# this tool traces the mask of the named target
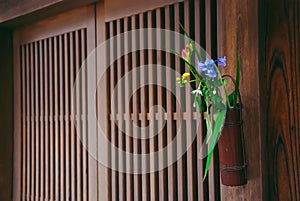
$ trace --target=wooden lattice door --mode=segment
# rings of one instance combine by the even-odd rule
[[[94,191],[95,182],[94,178],[96,162],[87,152],[81,141],[87,140],[86,130],[86,108],[82,107],[79,112],[73,109],[74,82],[82,63],[86,58],[89,52],[95,48],[94,6],[78,9],[46,19],[16,30],[14,34],[14,67],[15,97],[14,167],[14,200],[76,200],[86,201],[95,199],[90,191]],[[83,126],[79,129],[75,129],[74,121]],[[82,100],[87,97],[77,97]],[[86,88],[84,82],[82,89]]]
[[[198,154],[205,136],[204,115],[197,112],[193,106],[193,99],[187,89],[180,89],[176,84],[175,75],[170,73],[166,68],[170,68],[180,74],[184,73],[187,69],[182,60],[170,51],[175,49],[179,51],[186,45],[179,39],[173,36],[169,31],[173,31],[179,34],[183,34],[180,24],[184,26],[194,40],[213,57],[217,56],[217,25],[216,1],[189,0],[177,2],[173,1],[156,1],[152,3],[147,2],[148,7],[143,5],[138,1],[125,2],[116,0],[99,9],[99,30],[98,34],[102,36],[102,41],[109,40],[106,44],[106,87],[102,89],[106,92],[106,134],[109,141],[112,145],[107,149],[110,168],[107,173],[108,187],[108,200],[201,200],[220,200],[220,190],[217,154],[208,177],[203,183],[203,167],[205,160],[198,159]],[[127,156],[123,152],[140,155],[158,152],[172,144],[173,140],[177,142],[166,155],[161,157],[150,157],[139,160]],[[163,113],[150,109],[156,105],[165,109]],[[191,144],[187,143],[190,139],[194,139]],[[127,4],[132,5],[131,9],[127,8]],[[158,129],[164,123],[164,129]],[[154,171],[155,167],[164,167]],[[163,85],[148,83],[164,83]],[[179,157],[178,153],[185,152]],[[133,168],[137,172],[130,172]],[[141,173],[147,169],[151,171]],[[101,33],[105,32],[105,38]],[[166,46],[165,50],[161,46]],[[143,132],[141,128],[146,128]],[[154,136],[150,131],[154,131]]]
[[[140,66],[156,64],[161,66],[165,65],[179,74],[188,69],[182,60],[170,51],[147,49],[168,43],[172,47],[182,49],[185,45],[166,31],[162,31],[159,35],[150,31],[145,35],[134,29],[151,28],[165,29],[183,34],[179,23],[184,25],[193,39],[213,57],[217,57],[217,26],[216,1],[189,0],[181,1],[163,1],[147,2],[147,6],[139,4],[143,8],[123,9],[127,4],[120,0],[99,2],[92,6],[76,9],[18,29],[14,33],[14,105],[14,200],[69,200],[74,201],[139,200],[220,200],[220,191],[217,154],[213,161],[207,180],[203,181],[203,168],[205,160],[198,159],[198,153],[205,136],[204,115],[199,113],[192,106],[193,100],[189,92],[176,86],[176,78],[161,68],[154,70],[139,70]],[[137,162],[125,157],[122,152],[140,154],[154,152],[167,146],[175,137],[180,138],[164,157],[164,161],[157,158],[148,158]],[[140,127],[147,127],[150,121],[154,122],[149,129],[156,130],[163,126],[156,136],[145,139],[131,137],[132,133],[141,134],[132,126],[131,121]],[[151,168],[173,160],[173,162],[158,171],[132,174],[112,168],[112,164],[120,168]],[[98,123],[104,127],[95,129],[95,136],[88,132],[92,125],[89,116],[89,102],[92,98],[96,106],[92,112],[98,119]],[[75,81],[86,58],[97,67],[93,71],[79,76],[80,88],[74,88]],[[144,81],[158,80],[166,83],[166,87],[152,85],[140,86]],[[166,112],[160,113],[150,110],[154,104],[164,108]],[[133,35],[128,38],[112,38],[131,30]],[[129,47],[142,47],[139,51],[126,52]],[[115,86],[124,77],[125,83],[115,91]],[[174,157],[177,150],[183,153],[179,158]],[[125,75],[136,70],[130,78]],[[88,86],[91,82],[94,87],[91,91]],[[124,106],[124,99],[131,100]],[[193,140],[190,144],[186,143],[194,136]],[[183,101],[183,105],[178,104],[178,100]],[[167,87],[174,90],[173,95]],[[99,78],[101,71],[106,72]],[[87,144],[92,152],[86,149]],[[103,133],[105,138],[99,138]],[[117,151],[111,147],[118,147]],[[139,90],[132,91],[133,87]]]

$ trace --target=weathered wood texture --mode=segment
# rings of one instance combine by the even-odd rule
[[[79,109],[75,120],[69,117],[75,112],[70,109],[75,74],[79,69],[79,65],[88,52],[84,47],[92,47],[88,44],[97,40],[97,45],[115,35],[138,28],[155,27],[180,31],[178,22],[182,23],[188,30],[193,38],[214,57],[227,55],[227,65],[224,69],[224,73],[235,74],[235,55],[237,50],[241,60],[241,93],[243,101],[243,114],[246,154],[248,169],[248,184],[241,187],[229,187],[221,186],[221,200],[299,200],[299,99],[299,13],[299,1],[272,1],[200,0],[144,2],[145,4],[115,0],[111,1],[99,2],[96,9],[90,9],[89,27],[95,27],[91,29],[86,29],[86,21],[78,17],[87,13],[81,9],[68,14],[62,14],[23,29],[16,56],[19,67],[15,72],[16,96],[15,117],[15,142],[22,146],[16,147],[15,180],[15,188],[24,200],[33,197],[43,197],[48,200],[54,197],[63,199],[73,198],[79,200],[122,200],[220,200],[217,156],[214,160],[208,179],[202,183],[204,161],[198,159],[197,155],[205,129],[202,125],[204,116],[184,107],[182,113],[173,96],[179,97],[188,103],[191,99],[182,95],[187,91],[175,88],[175,80],[164,72],[139,70],[124,80],[125,84],[116,91],[116,99],[112,98],[111,94],[121,77],[140,66],[155,63],[168,66],[181,73],[185,70],[182,60],[167,52],[150,50],[136,51],[123,56],[112,63],[103,80],[104,86],[97,88],[98,116],[106,131],[107,139],[122,150],[139,154],[153,152],[167,145],[179,131],[188,134],[180,137],[188,139],[190,133],[196,130],[193,125],[200,125],[200,130],[197,134],[197,139],[182,157],[172,165],[158,172],[144,175],[137,175],[126,174],[97,165],[89,159],[76,137],[76,129],[72,125],[75,121],[81,121],[79,134],[84,138],[86,130],[85,107]],[[134,46],[138,48],[153,47],[160,44],[162,38],[167,39],[166,43],[174,43],[174,47],[184,48],[184,44],[172,40],[170,35],[159,36],[154,33],[140,34],[134,32],[128,40],[115,40],[107,46],[105,65],[98,68],[106,68],[114,57],[122,55],[122,51]],[[139,162],[127,158],[119,151],[115,152],[107,149],[108,163],[115,164],[119,167],[134,168],[150,167],[162,163],[156,157]],[[142,134],[128,122],[133,121],[139,126],[147,126],[151,120],[156,123],[150,126],[148,133],[156,129],[164,119],[167,125],[157,136],[146,140],[130,137],[128,133]],[[137,87],[144,80],[165,80],[167,85],[174,89],[174,95],[164,88],[156,86],[146,86],[133,93],[132,88]],[[157,104],[163,106],[166,110],[164,114],[150,115],[150,107]],[[184,149],[186,145],[185,141],[175,144],[175,150]],[[166,157],[166,161],[174,160],[174,155],[171,151]],[[125,100],[131,99],[128,107],[121,103]],[[89,35],[96,27],[97,37]],[[83,91],[83,100],[88,97],[87,92]],[[9,81],[9,76],[0,82]],[[99,147],[98,155],[103,154]],[[5,126],[9,131],[9,122]],[[9,106],[8,98],[4,101]],[[96,10],[96,17],[92,16]],[[118,124],[113,121],[113,116]],[[44,64],[45,68],[39,68]]]
[[[261,129],[261,124],[266,124],[260,121],[261,117],[260,96],[266,95],[260,93],[260,73],[262,73],[258,61],[258,52],[259,48],[258,37],[258,1],[252,1],[240,0],[241,1],[232,0],[224,1],[218,0],[218,16],[219,52],[219,56],[227,55],[227,65],[224,69],[224,73],[230,73],[231,75],[235,75],[236,59],[235,60],[236,50],[238,52],[241,63],[241,77],[240,90],[243,102],[243,127],[245,139],[246,156],[248,173],[248,181],[247,185],[239,187],[230,187],[222,186],[222,194],[221,198],[225,201],[229,201],[234,200],[238,201],[245,200],[250,200],[257,201],[262,200],[262,163],[265,162],[261,160],[263,151],[261,148],[262,138],[265,134]]]
[[[266,196],[266,200],[279,200],[300,200],[300,150],[299,146],[300,140],[300,104],[299,100],[300,92],[300,85],[299,44],[300,34],[299,23],[300,17],[299,10],[300,0],[288,1],[289,0],[282,1],[276,0],[274,1],[266,0],[261,11],[261,16],[264,20],[262,26],[264,37],[262,53],[265,57],[264,62],[261,67],[265,76],[265,82],[261,84],[265,89],[266,93],[263,100],[266,104],[264,111],[266,115],[266,135],[263,135],[266,151],[266,170],[265,177],[267,181]]]
[[[13,63],[12,36],[12,32],[8,30],[0,30],[0,80],[0,94],[1,92],[0,101],[0,154],[0,200],[7,201],[11,201],[12,183],[12,175],[13,141],[13,67],[12,69]]]
[[[20,26],[37,21],[37,20],[52,16],[62,12],[70,10],[78,7],[87,5],[91,4],[97,0],[33,0],[35,1],[29,0],[0,0],[0,26],[7,27],[13,27]]]
[[[32,1],[14,0],[9,0],[5,1],[0,1],[0,14],[1,12],[0,18],[0,22],[3,22],[11,19],[17,17],[30,13],[31,13],[44,7],[47,6],[53,5],[63,1],[64,0],[52,0],[36,1]]]

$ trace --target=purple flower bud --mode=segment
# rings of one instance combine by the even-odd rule
[[[186,52],[184,48],[181,53],[181,55],[185,60],[187,57]]]
[[[219,58],[216,60],[214,61],[217,62],[219,67],[225,67],[226,65],[226,56],[222,57],[224,58]]]

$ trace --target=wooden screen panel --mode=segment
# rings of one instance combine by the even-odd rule
[[[109,49],[107,53],[109,58],[108,65],[117,55],[121,57],[112,63],[107,74],[108,84],[107,96],[109,101],[109,107],[116,108],[112,111],[108,109],[108,135],[111,142],[121,150],[138,154],[155,152],[170,143],[177,134],[179,138],[174,148],[178,151],[187,149],[187,152],[172,165],[159,171],[146,174],[125,174],[112,169],[108,179],[111,200],[220,200],[218,164],[213,163],[207,180],[202,183],[205,160],[198,160],[198,152],[205,136],[205,127],[203,126],[204,116],[186,105],[192,105],[192,98],[184,95],[189,92],[176,86],[174,79],[169,76],[162,70],[146,71],[137,67],[150,64],[159,64],[171,67],[179,73],[185,72],[184,62],[174,55],[164,51],[150,50],[150,48],[165,42],[177,48],[182,48],[186,45],[171,39],[173,37],[166,35],[162,36],[163,40],[154,33],[150,32],[144,35],[140,32],[133,32],[129,39],[121,40],[114,40],[108,45]],[[106,22],[106,38],[109,39],[124,32],[141,28],[161,28],[183,33],[180,29],[179,22],[184,25],[194,40],[203,47],[208,49],[210,54],[215,57],[217,52],[216,37],[216,22],[215,1],[190,0],[155,9],[127,17]],[[112,148],[110,157],[112,163],[118,167],[150,169],[164,162],[154,158],[145,158],[140,161],[130,161]],[[137,87],[146,80],[151,81],[155,79],[164,80],[169,87],[173,89],[174,94],[162,87],[150,85],[142,87],[135,93],[130,89]],[[134,121],[137,125],[144,127],[149,125],[150,120],[156,124],[149,126],[149,131],[145,132],[145,139],[127,137],[132,134],[141,135],[137,129],[132,129],[129,122]],[[110,96],[120,79],[134,69],[137,69],[125,82],[124,86],[118,88],[116,97]],[[161,124],[163,120],[167,121],[165,127],[156,137],[148,138],[149,134]],[[154,105],[159,105],[165,108],[165,112],[162,116],[157,113],[150,115],[150,108]],[[129,46],[144,49],[121,56],[122,52]],[[186,141],[192,137],[192,133],[198,131],[197,136],[191,147],[187,148]],[[169,153],[165,157],[166,161],[174,161],[175,154]],[[123,104],[124,100],[131,99],[129,106]],[[183,104],[176,103],[175,96],[180,98]],[[213,161],[217,162],[218,159],[216,155]],[[181,135],[177,133],[186,133],[186,135]]]
[[[81,83],[74,92],[74,85],[81,67],[87,56],[95,47],[95,29],[94,6],[89,6],[72,10],[34,23],[18,29],[14,32],[15,78],[15,127],[20,129],[15,129],[14,141],[15,145],[14,153],[16,157],[14,161],[15,167],[21,167],[14,169],[14,192],[13,200],[90,200],[94,201],[97,196],[97,164],[94,155],[88,154],[87,147],[95,149],[97,142],[92,135],[88,135],[88,130],[87,105],[90,95],[87,87],[96,83],[95,77],[96,73],[84,71],[80,77]],[[88,62],[95,63],[95,57]],[[77,94],[74,101],[72,97]]]
[[[86,106],[84,103],[79,113],[71,110],[71,98],[73,94],[72,90],[75,76],[78,71],[81,64],[87,55],[87,38],[86,29],[81,29],[71,32],[40,40],[20,45],[20,58],[22,85],[22,133],[21,142],[22,146],[21,165],[22,169],[21,174],[21,178],[22,200],[88,200],[87,187],[88,189],[88,172],[87,151],[83,147],[81,140],[85,140],[86,128]],[[79,127],[76,133],[73,122],[71,117],[76,115]],[[85,82],[83,79],[83,96],[86,97],[85,90]]]

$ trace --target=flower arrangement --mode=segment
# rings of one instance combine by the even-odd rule
[[[181,52],[181,54],[177,53],[178,56],[182,58],[188,67],[190,72],[186,72],[180,77],[176,78],[177,83],[181,87],[188,83],[196,82],[196,89],[192,91],[195,100],[194,103],[194,107],[197,107],[199,112],[202,112],[206,111],[206,124],[207,130],[206,143],[208,146],[207,160],[204,175],[204,179],[206,178],[214,149],[223,126],[227,110],[237,109],[239,106],[238,101],[240,70],[240,64],[238,58],[238,54],[236,54],[237,67],[236,70],[236,78],[234,91],[230,94],[227,93],[226,87],[227,83],[221,73],[221,69],[226,66],[226,57],[219,58],[215,60],[206,57],[204,61],[202,54],[196,47],[194,42],[189,37],[189,43],[185,47]],[[196,61],[195,65],[190,61]]]

